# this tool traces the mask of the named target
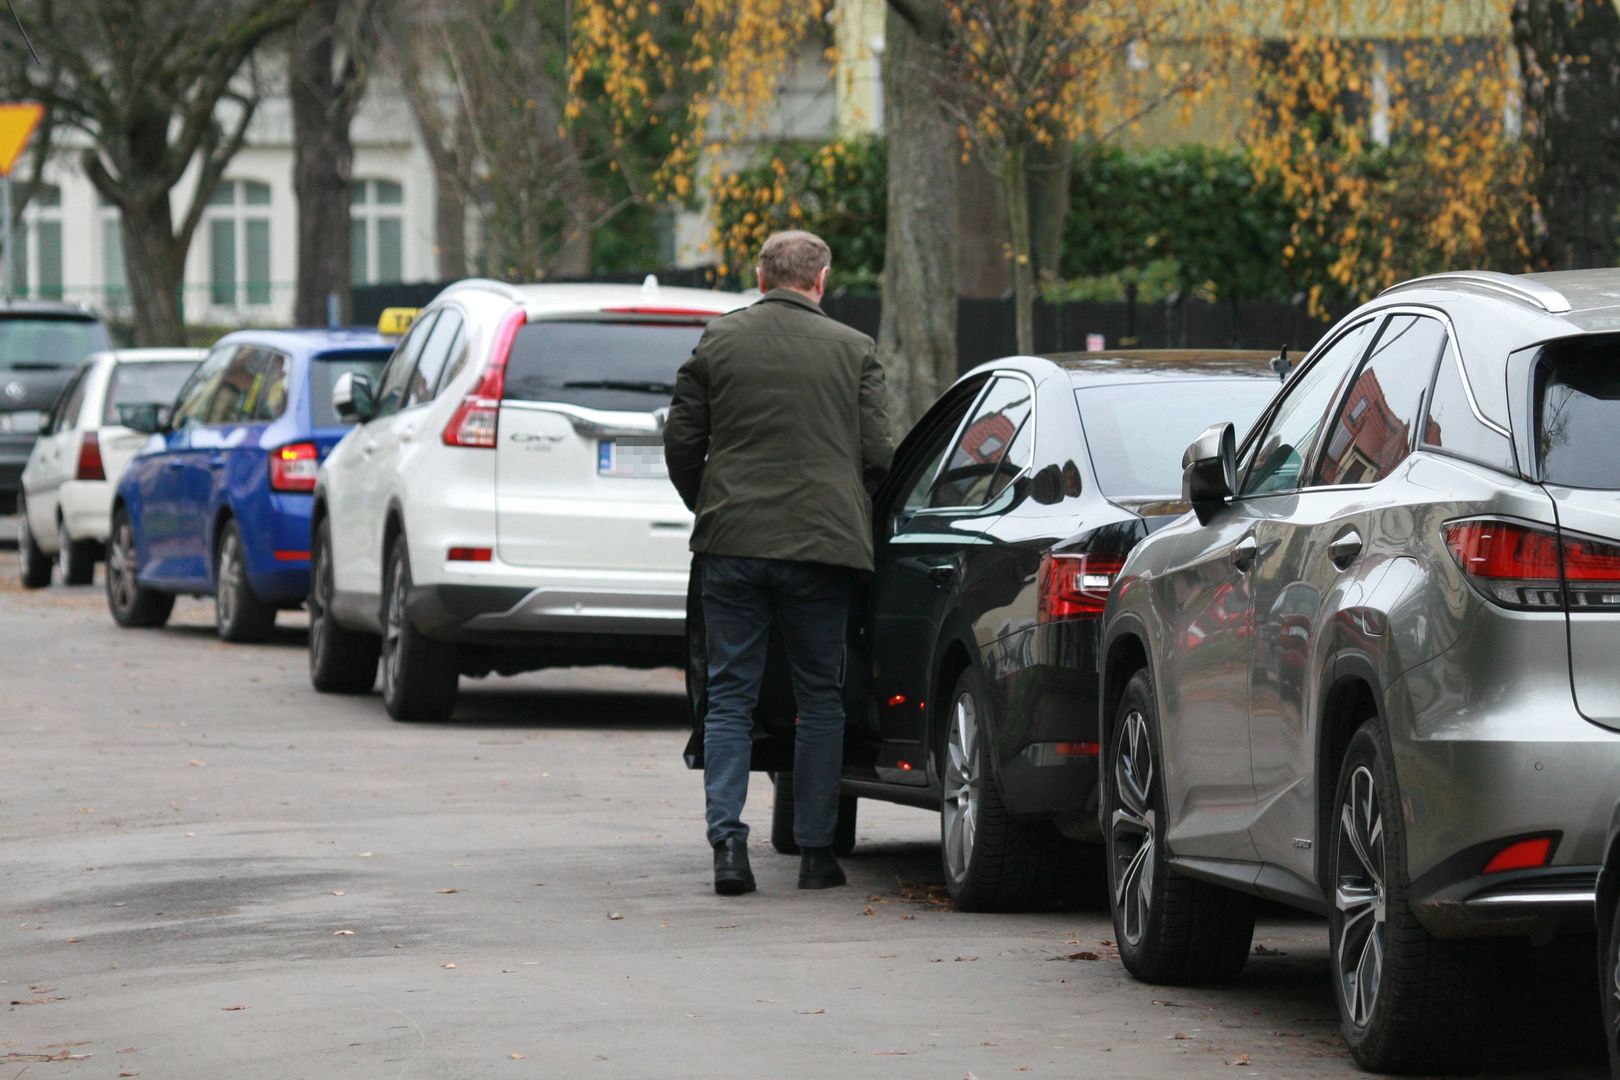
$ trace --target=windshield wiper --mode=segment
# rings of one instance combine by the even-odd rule
[[[560,387],[567,389],[592,389],[634,391],[652,393],[672,394],[675,388],[671,383],[652,381],[610,380],[588,380],[584,381],[564,381]]]

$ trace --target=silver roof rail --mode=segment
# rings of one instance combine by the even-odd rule
[[[445,287],[439,295],[444,295],[464,289],[477,289],[494,292],[519,303],[523,302],[523,297],[511,284],[487,278],[464,278],[456,281]]]
[[[1492,271],[1458,271],[1424,276],[1399,283],[1385,290],[1380,296],[1400,290],[1417,287],[1445,287],[1449,285],[1464,285],[1491,291],[1529,303],[1551,314],[1563,314],[1572,311],[1571,303],[1561,292],[1548,286],[1520,277]]]

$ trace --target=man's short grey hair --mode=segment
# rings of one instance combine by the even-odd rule
[[[805,290],[814,289],[821,271],[830,265],[831,255],[829,246],[814,234],[799,229],[775,233],[768,237],[762,248],[759,259],[759,270],[767,285],[772,288],[784,287]]]

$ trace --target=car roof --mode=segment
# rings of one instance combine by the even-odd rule
[[[1074,385],[1117,385],[1162,380],[1196,380],[1227,377],[1278,379],[1270,363],[1279,355],[1275,351],[1226,349],[1141,349],[1047,354],[1045,358],[1069,374]]]
[[[119,364],[186,361],[198,361],[206,356],[207,350],[199,348],[169,347],[148,347],[106,350],[91,354],[85,358],[85,363],[93,363],[105,360]]]
[[[37,316],[99,322],[98,316],[86,305],[58,301],[28,300],[11,297],[0,297],[0,319]]]
[[[291,329],[251,329],[235,331],[216,342],[216,346],[228,344],[259,344],[295,355],[305,355],[334,351],[367,350],[392,350],[399,339],[382,335],[373,330],[360,328],[295,328]]]
[[[653,277],[639,285],[599,284],[533,284],[515,285],[478,279],[454,283],[440,293],[440,297],[464,290],[480,290],[494,292],[523,305],[529,319],[560,315],[578,315],[620,309],[626,314],[723,314],[746,306],[758,299],[758,294],[659,285]]]

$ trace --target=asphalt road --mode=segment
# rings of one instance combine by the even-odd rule
[[[768,791],[755,787],[753,854],[760,892],[724,900],[710,891],[698,778],[680,763],[683,716],[676,672],[569,671],[468,683],[453,723],[409,727],[388,721],[378,698],[320,698],[307,687],[302,617],[286,617],[273,644],[229,647],[213,638],[210,605],[184,600],[165,631],[120,631],[109,621],[99,587],[21,593],[7,546],[0,584],[0,1080],[64,1077],[230,1078],[697,1077],[1325,1077],[1356,1074],[1338,1039],[1323,923],[1278,912],[1262,921],[1247,974],[1233,986],[1192,991],[1135,984],[1113,956],[1111,924],[1101,901],[1043,914],[983,917],[953,912],[941,899],[934,815],[864,802],[849,888],[810,893],[795,889],[796,861],[768,850]],[[1591,962],[1545,951],[1510,968],[1489,1060],[1494,1075],[1604,1076]]]

